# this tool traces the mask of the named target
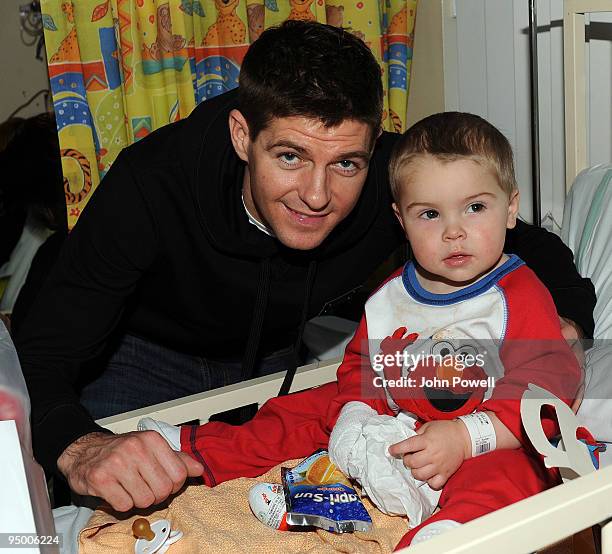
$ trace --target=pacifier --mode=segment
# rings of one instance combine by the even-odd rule
[[[132,532],[137,539],[135,545],[135,554],[153,554],[155,553],[162,554],[167,551],[171,544],[175,543],[182,538],[184,532],[177,530],[172,530],[170,521],[165,519],[158,520],[150,524],[148,520],[144,518],[140,518],[135,520],[132,526]]]

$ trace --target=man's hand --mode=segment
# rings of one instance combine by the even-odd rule
[[[585,337],[579,325],[572,320],[559,316],[562,334],[576,357],[581,368],[584,368],[585,362],[585,355],[581,340]],[[578,410],[582,401],[584,393],[584,380],[583,380],[576,394],[575,399],[571,407],[575,414]]]
[[[203,466],[184,453],[173,451],[164,439],[155,431],[145,431],[116,435],[96,432],[85,435],[68,446],[61,455],[57,463],[59,469],[66,478],[72,490],[78,494],[100,497],[111,505],[116,511],[127,511],[134,507],[145,508],[161,502],[181,488],[187,477],[202,476]]]
[[[581,341],[584,337],[584,335],[579,325],[572,320],[559,316],[562,334],[570,346],[570,347],[576,356],[581,366],[583,366],[585,361],[584,350]]]
[[[439,420],[425,423],[417,431],[417,435],[390,446],[389,453],[396,457],[402,456],[404,465],[410,469],[414,478],[428,483],[431,488],[438,490],[442,488],[450,477],[461,465],[465,459],[471,457],[471,441],[465,424],[459,420]]]

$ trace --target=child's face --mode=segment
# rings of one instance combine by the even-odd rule
[[[468,158],[446,163],[426,155],[411,164],[408,178],[401,183],[398,202],[393,208],[406,234],[417,262],[417,274],[423,287],[433,293],[447,293],[467,286],[502,263],[506,229],[515,227],[519,196],[517,190],[509,197],[499,186],[493,172]]]

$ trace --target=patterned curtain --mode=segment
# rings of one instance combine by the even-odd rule
[[[240,64],[250,43],[266,28],[288,19],[314,20],[349,29],[367,43],[383,68],[385,92],[385,128],[399,132],[404,130],[417,0],[190,0],[42,0],[41,4],[52,93],[60,140],[69,226],[73,226],[91,194],[122,148],[166,124],[186,117],[198,103],[237,86]]]

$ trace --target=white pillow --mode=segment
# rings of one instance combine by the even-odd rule
[[[582,275],[591,279],[595,287],[597,298],[597,303],[594,311],[595,327],[594,335],[595,345],[586,354],[586,384],[585,397],[577,416],[598,440],[612,441],[612,164],[601,164],[585,170],[578,175],[566,200],[561,236],[564,241],[573,251],[577,268]]]

